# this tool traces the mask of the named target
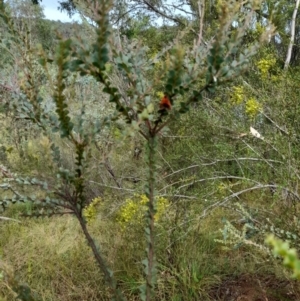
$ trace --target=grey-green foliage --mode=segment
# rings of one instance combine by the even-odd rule
[[[157,184],[156,178],[158,136],[164,129],[166,124],[189,110],[191,104],[201,101],[203,92],[214,92],[217,87],[230,81],[247,68],[249,58],[255,54],[260,45],[259,41],[248,48],[241,48],[243,34],[250,23],[255,7],[241,13],[239,3],[226,4],[220,16],[220,29],[212,40],[206,45],[200,40],[192,46],[188,45],[181,46],[180,40],[184,33],[171,45],[167,47],[153,59],[149,59],[147,49],[138,43],[123,42],[121,38],[115,37],[109,23],[109,13],[112,1],[90,1],[89,8],[95,16],[96,26],[94,39],[90,40],[78,37],[59,41],[54,57],[49,57],[45,51],[28,42],[29,32],[23,33],[16,29],[13,21],[5,12],[2,5],[1,16],[7,26],[12,42],[16,45],[20,59],[17,63],[24,69],[19,79],[21,92],[15,94],[12,104],[15,113],[37,125],[47,135],[51,138],[50,131],[56,133],[56,138],[69,143],[75,155],[74,165],[67,169],[61,165],[61,146],[53,142],[51,146],[54,161],[57,165],[57,176],[49,183],[29,178],[23,178],[13,174],[2,184],[2,189],[11,191],[1,202],[3,208],[12,203],[30,201],[44,208],[35,215],[45,215],[71,213],[78,219],[89,245],[102,272],[116,299],[123,301],[124,297],[112,272],[109,268],[101,251],[96,245],[87,228],[83,215],[83,209],[88,204],[87,191],[87,177],[91,160],[92,145],[98,140],[103,128],[112,126],[113,122],[123,120],[127,123],[126,130],[133,135],[138,133],[145,138],[147,149],[146,162],[148,166],[147,171],[146,194],[149,200],[147,216],[147,225],[145,229],[147,242],[147,257],[144,261],[146,284],[141,289],[141,300],[150,300],[154,298],[156,282],[155,242],[156,236],[154,217],[156,210],[155,196]],[[71,94],[67,92],[70,77],[79,75],[83,78],[93,78],[115,107],[113,114],[92,119],[86,113],[87,107],[83,106],[78,110],[79,114],[71,114],[70,109]],[[33,76],[37,57],[46,74],[55,111],[46,108],[44,99],[40,89],[41,78]],[[43,191],[43,197],[23,196],[13,185],[34,185]],[[169,100],[172,108],[159,107],[159,100],[156,94],[161,88]],[[235,20],[238,12],[239,26],[235,30],[235,34],[231,34],[232,24]],[[160,64],[164,66],[163,71],[158,75],[154,69]],[[55,76],[50,74],[50,69],[55,71]],[[270,32],[266,32],[265,37],[269,36]],[[113,78],[118,78],[117,85]]]
[[[275,227],[269,217],[264,220],[258,220],[243,207],[239,202],[234,205],[238,209],[240,217],[237,221],[232,222],[225,220],[223,229],[219,229],[222,234],[222,239],[215,239],[216,242],[223,244],[226,248],[232,252],[245,245],[251,249],[256,249],[273,259],[273,256],[283,258],[283,265],[293,272],[292,277],[300,280],[300,262],[298,258],[297,251],[299,248],[299,227],[295,221],[296,217],[294,217],[293,225],[296,225],[293,231]]]
[[[256,248],[269,255],[271,254],[269,248],[264,243],[264,238],[266,234],[272,235],[272,237],[286,241],[293,246],[299,248],[299,227],[296,216],[292,222],[295,228],[293,230],[276,227],[271,219],[268,217],[264,218],[258,214],[251,214],[249,208],[247,211],[240,203],[236,203],[230,208],[238,212],[238,218],[231,222],[228,220],[224,220],[224,228],[219,230],[222,234],[222,239],[214,240],[225,245],[233,250],[245,245],[249,246],[251,248]]]
[[[235,206],[238,210],[241,216],[235,224],[235,225],[231,222],[227,220],[224,221],[224,228],[219,230],[222,234],[222,239],[216,239],[215,241],[223,244],[228,247],[231,247],[233,250],[245,245],[256,248],[268,254],[269,252],[268,248],[258,241],[255,240],[255,236],[262,234],[262,227],[258,226],[255,219],[241,204],[237,203],[236,202]]]

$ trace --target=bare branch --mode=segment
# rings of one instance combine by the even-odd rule
[[[291,36],[289,45],[287,53],[286,61],[285,62],[284,69],[287,69],[289,66],[291,58],[293,45],[294,45],[295,36],[296,18],[299,5],[300,1],[300,0],[296,0],[296,2],[292,17],[291,26]]]
[[[265,118],[269,120],[280,132],[286,135],[289,135],[289,133],[281,127],[274,121],[268,116],[263,112],[260,113],[265,116]]]
[[[96,184],[103,187],[114,189],[124,191],[133,192],[136,190],[132,189],[120,188],[120,187],[105,185],[106,184],[101,184],[101,183],[90,180],[90,181],[87,182],[91,183]]]
[[[198,3],[198,7],[200,19],[199,33],[198,38],[197,46],[200,46],[202,40],[203,30],[204,17],[205,9],[205,1],[199,0]]]
[[[20,223],[20,221],[12,218],[0,216],[0,220],[13,221]]]
[[[156,13],[163,17],[176,23],[180,25],[186,26],[185,25],[180,19],[173,17],[170,15],[165,14],[165,13],[157,8],[146,0],[143,0],[143,3],[147,6],[149,10],[151,10]]]
[[[204,218],[210,213],[214,210],[222,206],[223,206],[229,201],[234,198],[238,198],[239,196],[243,194],[251,191],[263,189],[278,188],[286,190],[286,188],[278,186],[278,185],[267,184],[267,185],[258,184],[258,185],[244,189],[234,193],[215,203],[207,207],[203,210],[203,213],[196,218],[186,220],[182,223],[176,226],[176,228],[179,228],[194,221],[198,221]],[[287,189],[287,191],[294,195],[298,200],[300,200],[299,196],[293,192]],[[186,231],[184,235],[177,238],[176,241],[178,241],[182,239],[189,231]],[[175,227],[171,229],[169,229],[169,233],[170,232],[174,231]]]
[[[233,179],[247,181],[252,182],[256,184],[259,184],[259,182],[252,179],[247,178],[243,177],[231,176],[216,176],[218,177],[213,177],[200,179],[192,181],[177,188],[176,191],[178,191],[186,187],[188,187],[196,183],[200,183],[208,181],[220,180],[225,179]],[[167,185],[160,190],[160,191],[172,186],[182,181],[178,181]]]

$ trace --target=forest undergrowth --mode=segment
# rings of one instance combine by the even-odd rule
[[[300,262],[298,258],[300,240],[299,197],[299,84],[300,80],[298,43],[300,38],[297,16],[299,1],[188,1],[189,10],[182,9],[180,3],[137,1],[63,1],[60,7],[71,15],[77,11],[82,23],[72,24],[46,21],[40,1],[10,0],[0,2],[0,269],[0,301],[19,300],[23,301],[170,300],[190,300],[259,301],[300,300]]]

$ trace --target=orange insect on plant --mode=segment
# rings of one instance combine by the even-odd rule
[[[172,107],[171,102],[168,96],[167,95],[163,95],[165,96],[161,99],[160,104],[160,109],[163,109],[161,110],[166,109],[171,110]]]

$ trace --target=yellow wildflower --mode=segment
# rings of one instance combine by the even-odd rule
[[[243,102],[245,95],[243,86],[236,86],[232,88],[232,92],[230,96],[232,104],[237,105],[241,104]]]
[[[266,56],[268,57],[264,58],[257,62],[257,67],[261,75],[262,79],[267,79],[269,74],[270,69],[276,65],[276,59],[271,56]]]
[[[83,214],[88,224],[89,224],[95,220],[96,219],[97,211],[97,205],[101,202],[101,198],[99,197],[95,197],[90,204],[83,209]]]
[[[246,103],[246,113],[249,117],[253,118],[260,112],[262,108],[261,106],[256,99],[252,97],[253,98],[249,98]]]
[[[143,225],[144,221],[144,217],[147,210],[147,204],[149,200],[145,194],[140,195],[134,195],[132,199],[126,199],[125,203],[120,209],[117,215],[116,219],[119,224],[122,228],[124,230],[127,226],[131,225],[135,226],[139,225]],[[155,220],[158,221],[166,210],[169,205],[169,201],[163,197],[159,197],[155,200],[157,201],[156,208]]]

